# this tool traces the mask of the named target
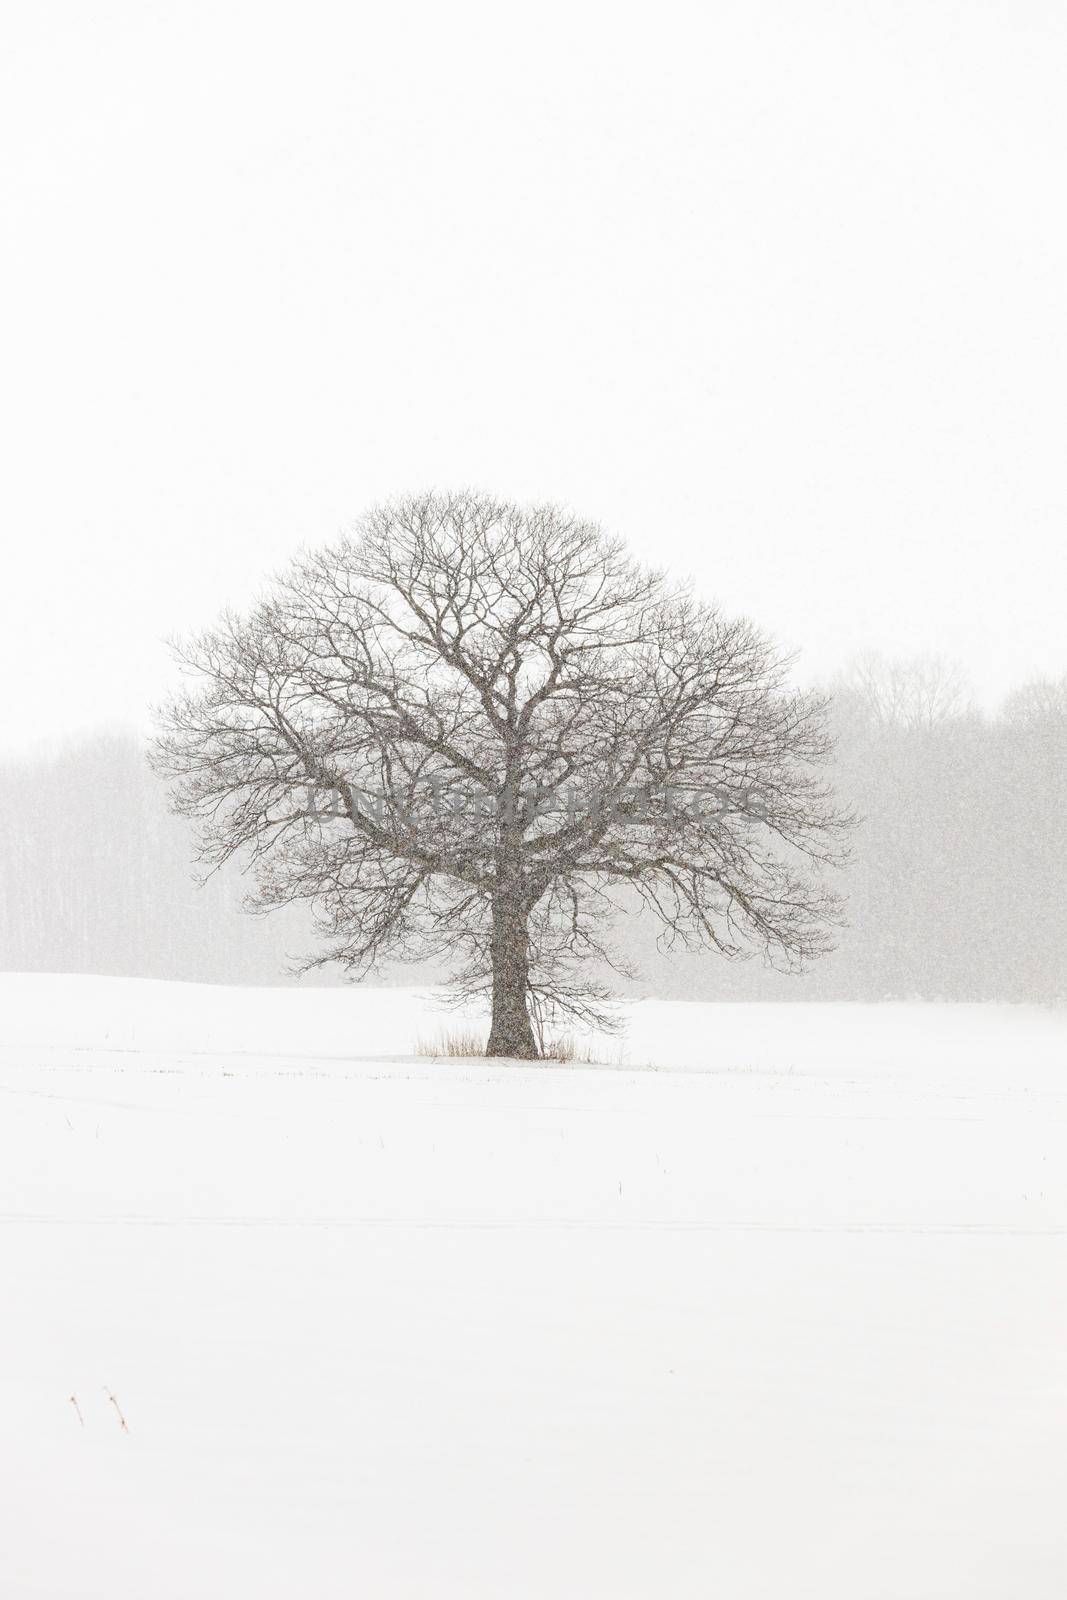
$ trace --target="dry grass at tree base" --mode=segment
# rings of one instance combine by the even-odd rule
[[[416,1042],[416,1054],[421,1057],[434,1058],[485,1058],[486,1036],[471,1028],[458,1027],[441,1029],[435,1037],[427,1039],[420,1036]],[[565,1063],[574,1062],[596,1064],[602,1060],[590,1044],[577,1041],[573,1035],[567,1034],[546,1039],[542,1045],[541,1060]]]
[[[471,1028],[440,1029],[436,1036],[429,1039],[419,1036],[416,1041],[416,1054],[421,1057],[438,1058],[466,1058],[484,1056],[486,1040]]]

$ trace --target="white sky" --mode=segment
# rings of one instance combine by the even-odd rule
[[[1067,10],[1029,2],[708,4],[690,8],[162,4],[14,5],[0,7],[1,517],[5,537],[0,622],[6,693],[0,740],[8,748],[122,718],[137,723],[173,677],[162,639],[243,600],[301,543],[328,539],[373,500],[405,489],[470,484],[513,497],[564,499],[802,650],[804,678],[830,673],[858,651],[939,651],[960,660],[988,705],[1023,676],[1067,671],[1065,592]]]

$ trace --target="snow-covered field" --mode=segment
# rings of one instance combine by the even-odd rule
[[[1063,1013],[999,1007],[636,1005],[622,1067],[525,1067],[413,1059],[415,1040],[443,1023],[417,996],[401,990],[229,990],[101,978],[0,977],[0,1263],[5,1297],[0,1332],[0,1595],[11,1600],[354,1600],[602,1600],[920,1600],[1062,1600],[1067,1587],[1067,1034]]]

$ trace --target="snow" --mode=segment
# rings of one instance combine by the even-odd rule
[[[1059,1600],[1067,1590],[1067,1161],[1067,1023],[1061,1011],[984,1006],[634,1004],[623,1066],[557,1067],[414,1059],[415,1042],[449,1021],[406,990],[226,989],[130,980],[21,975],[0,978],[0,1264],[3,1270],[0,1594],[30,1600],[429,1597],[897,1600]]]

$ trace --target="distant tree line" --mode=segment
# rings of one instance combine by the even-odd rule
[[[148,769],[141,741],[131,733],[108,733],[84,740],[47,757],[0,763],[0,970],[59,971],[250,984],[286,981],[290,960],[302,955],[311,930],[297,913],[270,919],[250,915],[241,907],[247,885],[238,873],[217,874],[201,887],[191,870],[190,828],[169,814],[162,786]]]
[[[662,954],[651,963],[656,992],[681,996],[709,992],[728,998],[1046,1000],[1067,998],[1067,678],[1035,681],[1013,692],[994,717],[977,712],[959,675],[935,659],[893,664],[869,658],[831,685],[836,738],[835,788],[861,817],[853,838],[852,862],[839,881],[847,899],[847,922],[836,951],[797,980],[749,963],[698,971],[686,955]],[[631,937],[643,940],[643,930],[633,926]]]
[[[832,685],[836,791],[862,818],[852,839],[852,862],[839,876],[849,919],[835,952],[801,976],[782,975],[756,960],[733,963],[688,950],[656,950],[658,928],[623,900],[612,920],[613,942],[643,973],[623,990],[679,998],[1044,1000],[1067,999],[1067,679],[1036,681],[1014,692],[993,717],[976,712],[957,676],[937,662],[896,664],[866,661]],[[0,766],[0,968],[133,975],[200,981],[271,984],[287,981],[315,944],[308,916],[298,906],[256,917],[241,908],[249,882],[229,866],[199,887],[191,867],[191,827],[168,812],[163,786],[147,768],[140,742],[131,734],[98,735],[46,758],[8,760]],[[386,969],[371,982],[432,982],[433,967]]]

